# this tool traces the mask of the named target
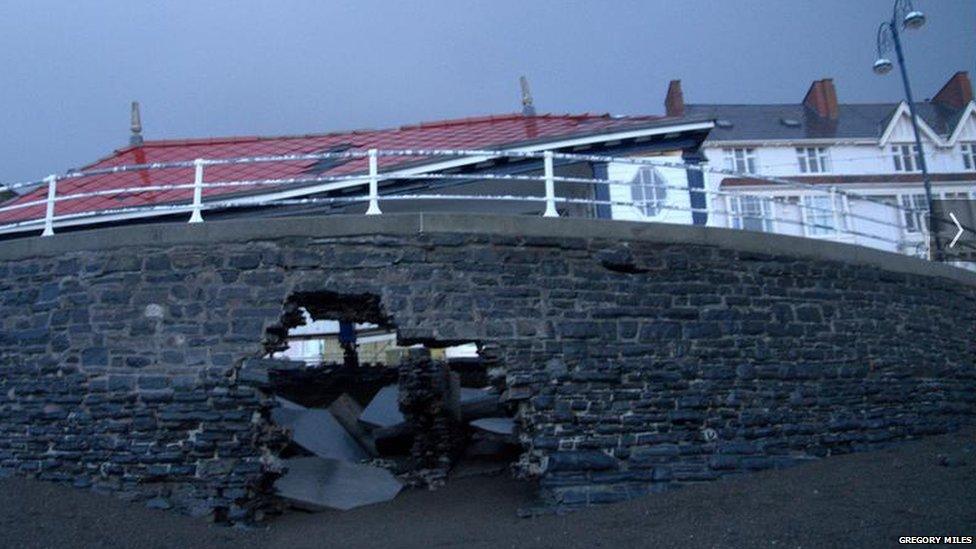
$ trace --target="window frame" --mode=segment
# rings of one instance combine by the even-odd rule
[[[631,198],[634,206],[643,217],[655,217],[661,215],[668,197],[667,181],[654,166],[640,166],[631,179]],[[649,174],[652,181],[645,181]],[[649,208],[653,208],[653,213],[649,212]]]
[[[830,160],[829,147],[815,147],[795,147],[795,151],[797,158],[800,172],[806,174],[830,173],[832,168]]]
[[[772,208],[771,206],[772,200],[768,197],[755,195],[740,195],[730,197],[732,228],[736,229],[770,233],[773,232]],[[758,205],[758,212],[746,212],[744,205],[745,201],[749,201],[749,205]],[[759,227],[748,227],[747,223],[759,223]],[[749,214],[747,218],[744,214]]]
[[[928,234],[928,229],[926,215],[928,211],[926,200],[926,195],[923,193],[910,193],[900,193],[898,196],[898,202],[901,209],[902,230],[906,234]],[[924,226],[924,231],[920,229]]]
[[[960,150],[962,152],[964,171],[976,171],[976,142],[966,142],[961,144]]]
[[[847,230],[848,221],[847,220],[848,204],[845,196],[838,194],[815,194],[813,195],[803,195],[800,202],[804,236],[810,237],[821,237],[838,236]],[[819,201],[823,201],[823,205],[815,204]],[[839,226],[835,221],[835,211]]]
[[[904,173],[913,173],[921,171],[921,154],[917,145],[913,144],[892,144],[889,149],[894,166],[894,171]],[[911,163],[911,168],[907,167]]]
[[[754,175],[759,173],[758,168],[758,156],[756,147],[728,147],[723,149],[724,167],[730,171]]]

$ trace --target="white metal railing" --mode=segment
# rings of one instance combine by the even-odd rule
[[[59,225],[92,223],[128,217],[189,213],[189,223],[203,223],[204,211],[231,208],[321,204],[342,205],[366,203],[365,215],[381,215],[381,202],[418,200],[431,201],[471,200],[503,202],[530,202],[544,205],[543,217],[559,217],[558,205],[582,205],[641,210],[648,206],[671,212],[700,213],[712,218],[724,216],[726,226],[745,228],[746,220],[758,220],[764,228],[793,226],[804,235],[828,236],[848,235],[856,243],[865,244],[864,240],[900,247],[905,233],[904,212],[915,213],[913,209],[842,189],[691,164],[663,157],[640,158],[561,153],[548,151],[407,149],[399,150],[370,150],[213,159],[128,165],[71,172],[37,181],[4,186],[14,190],[46,184],[46,198],[19,199],[0,205],[0,214],[44,205],[44,217],[27,217],[0,225],[0,234],[42,230],[42,236],[51,236]],[[657,185],[664,190],[697,193],[705,198],[705,208],[682,205],[680,201],[602,199],[561,196],[556,189],[573,185],[605,186],[609,189],[635,186],[635,182],[555,174],[555,161],[566,163],[597,162],[696,171],[754,179],[829,200],[829,207],[817,206],[801,198],[796,204],[784,197],[670,184]],[[308,163],[326,159],[366,161],[365,171],[331,176],[304,173],[290,177],[206,181],[206,168],[243,164]],[[424,181],[434,188],[480,181],[501,181],[511,183],[513,192],[526,183],[542,183],[543,195],[509,194],[505,195],[420,193],[407,191],[380,192],[381,181]],[[193,179],[77,192],[58,193],[58,183],[89,177],[193,168]],[[190,201],[74,211],[58,215],[56,206],[87,198],[133,196],[144,192],[187,191]],[[534,162],[527,168],[537,173],[541,161],[541,175],[498,173],[442,173],[444,167],[470,166],[497,159]],[[760,200],[764,205],[758,214],[731,207],[731,200],[745,197]],[[217,195],[205,197],[205,189],[267,190],[267,192],[233,197]],[[884,215],[872,216],[852,211],[851,204],[862,202],[883,206]],[[322,192],[364,187],[364,194],[349,196],[321,196]],[[788,208],[799,208],[799,219],[776,214]],[[401,161],[380,172],[380,159]],[[723,209],[712,208],[713,198],[726,205]],[[877,230],[865,231],[865,223]]]

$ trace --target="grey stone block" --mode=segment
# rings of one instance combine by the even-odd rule
[[[357,507],[391,500],[398,494],[402,487],[401,483],[387,470],[375,467],[313,457],[286,460],[285,465],[288,471],[275,482],[275,488],[279,495],[298,506],[315,510],[326,508],[345,510]]]
[[[355,462],[365,459],[369,456],[352,436],[347,432],[328,410],[304,408],[279,397],[278,401],[288,403],[272,411],[272,421],[292,432],[292,441],[322,458],[342,460]]]
[[[369,426],[376,428],[391,428],[403,423],[405,419],[399,409],[398,398],[399,389],[397,385],[390,385],[380,389],[364,410],[358,419]]]

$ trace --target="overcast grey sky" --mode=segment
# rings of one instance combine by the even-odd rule
[[[128,142],[128,101],[140,100],[146,139],[304,133],[391,126],[436,119],[519,110],[518,75],[528,75],[539,112],[660,113],[668,80],[681,77],[687,102],[799,102],[812,79],[834,77],[840,101],[894,101],[902,96],[897,73],[881,78],[871,73],[877,25],[891,13],[892,0],[648,0],[538,1],[534,0],[320,1],[79,1],[5,0],[0,5],[0,181],[11,182],[37,178],[94,161]],[[955,70],[976,71],[976,0],[915,0],[928,16],[927,26],[906,36],[906,52],[917,99],[929,98]]]

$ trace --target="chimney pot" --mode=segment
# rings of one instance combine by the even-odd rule
[[[533,100],[527,79],[523,74],[519,80],[520,84],[522,101],[522,114],[526,116],[534,116],[536,113]]]
[[[670,117],[684,117],[685,107],[682,88],[680,79],[670,80],[664,104],[666,115]]]
[[[831,78],[825,78],[812,83],[803,101],[804,105],[816,113],[819,117],[831,120],[837,120],[839,116],[839,107],[835,87]]]
[[[130,127],[131,133],[129,141],[130,145],[135,146],[143,144],[143,138],[141,134],[142,128],[139,102],[135,101],[131,102],[130,121]]]
[[[962,109],[973,100],[973,89],[967,71],[959,71],[953,75],[937,93],[931,101],[955,109]]]

